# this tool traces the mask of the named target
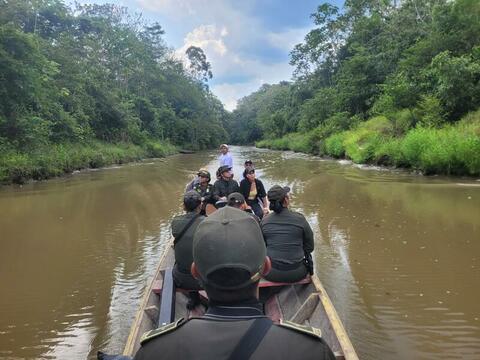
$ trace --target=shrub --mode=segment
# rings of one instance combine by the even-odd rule
[[[344,144],[343,144],[347,134],[346,132],[341,132],[343,133],[339,133],[332,135],[325,140],[325,152],[329,155],[337,158],[341,158],[345,156],[345,148]]]

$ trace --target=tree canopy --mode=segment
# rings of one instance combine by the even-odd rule
[[[69,7],[61,0],[24,0],[12,1],[0,0],[0,148],[15,149],[19,151],[32,151],[38,147],[61,143],[87,143],[93,140],[142,144],[150,139],[168,141],[174,144],[200,149],[210,147],[225,141],[227,134],[223,127],[227,113],[220,102],[205,85],[212,76],[211,66],[201,48],[193,47],[186,51],[191,62],[187,69],[163,40],[164,31],[160,24],[146,22],[140,15],[129,13],[126,8],[110,4],[102,5],[92,4]]]
[[[311,16],[315,27],[305,37],[303,42],[295,46],[291,52],[290,62],[295,68],[293,82],[274,85],[265,85],[241,101],[231,120],[232,127],[242,130],[232,133],[236,142],[252,142],[261,138],[277,138],[292,132],[307,132],[320,127],[331,127],[335,119],[348,117],[350,121],[333,124],[337,130],[348,128],[373,116],[384,115],[392,121],[405,109],[410,109],[413,115],[412,127],[418,123],[431,126],[453,123],[469,112],[480,107],[480,3],[476,0],[346,0],[342,8],[326,3],[321,4]]]

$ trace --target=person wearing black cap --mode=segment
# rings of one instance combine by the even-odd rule
[[[192,273],[204,287],[209,297],[209,309],[203,317],[179,321],[145,334],[141,342],[141,347],[135,356],[135,360],[172,359],[264,359],[268,358],[283,359],[335,359],[334,355],[329,347],[313,328],[286,322],[275,324],[264,315],[263,307],[257,299],[259,279],[269,271],[270,265],[260,227],[254,219],[243,211],[228,206],[216,211],[199,225],[194,236]]]
[[[270,281],[277,282],[295,282],[304,278],[308,272],[305,261],[306,257],[310,258],[310,254],[314,249],[314,238],[312,229],[303,215],[288,209],[290,188],[276,185],[268,190],[267,195],[270,205],[270,209],[274,211],[263,218],[261,224],[262,232],[264,236],[267,248],[267,253],[272,262],[272,270],[265,278]]]
[[[244,179],[241,180],[240,185],[240,191],[245,198],[247,203],[252,209],[254,211],[255,215],[262,219],[264,215],[268,213],[268,207],[266,197],[266,192],[263,184],[260,180],[256,178],[255,173],[255,168],[252,166],[247,166],[244,171],[243,174]]]
[[[234,192],[227,197],[227,206],[230,206],[241,210],[248,213],[253,217],[260,223],[260,219],[255,214],[250,206],[248,206],[247,202],[246,202],[244,197],[241,193],[235,192]]]
[[[215,202],[222,201],[226,201],[228,195],[234,192],[239,192],[239,186],[236,180],[233,179],[233,175],[231,171],[231,167],[227,165],[219,167],[218,171],[217,171],[220,177],[214,184],[213,193],[213,198]]]
[[[193,308],[197,304],[200,299],[198,291],[201,287],[198,282],[191,274],[190,269],[193,260],[192,247],[194,233],[198,225],[202,222],[205,217],[200,214],[201,206],[202,202],[200,194],[193,190],[184,193],[183,203],[186,214],[177,216],[173,219],[171,224],[172,234],[174,238],[174,242],[175,264],[173,270],[173,276],[176,286],[183,289],[194,290],[190,292],[190,302],[186,305]]]

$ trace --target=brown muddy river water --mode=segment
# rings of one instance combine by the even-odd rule
[[[276,152],[236,146],[233,151],[238,179],[244,159],[250,158],[256,163],[259,176],[267,187],[276,183],[291,186],[293,191],[293,207],[305,214],[316,234],[315,256],[317,272],[328,291],[360,357],[364,359],[480,359],[480,180],[419,176],[400,171],[365,168],[288,152]],[[153,273],[169,235],[169,221],[180,209],[181,194],[192,172],[206,165],[213,171],[217,167],[216,153],[206,152],[76,174],[71,177],[26,185],[0,188],[0,359],[92,359],[98,349],[120,353],[149,278]]]

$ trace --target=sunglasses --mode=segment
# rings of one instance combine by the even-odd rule
[[[248,174],[255,174],[255,172],[256,171],[252,170],[248,172],[246,173]]]

